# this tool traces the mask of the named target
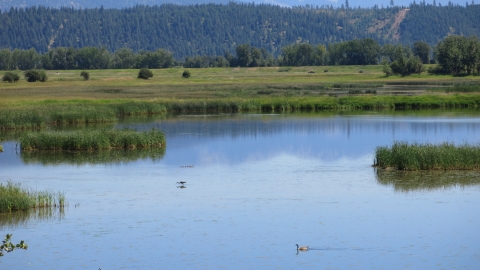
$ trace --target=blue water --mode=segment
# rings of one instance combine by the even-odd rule
[[[141,160],[119,163],[86,163],[81,165],[37,163],[24,163],[14,141],[3,142],[5,152],[0,153],[0,182],[10,180],[38,190],[64,191],[69,205],[61,216],[48,219],[30,219],[22,223],[1,223],[0,233],[13,233],[13,241],[26,240],[29,250],[17,250],[0,258],[0,269],[294,269],[474,269],[480,265],[480,210],[480,186],[476,184],[456,184],[455,179],[480,176],[477,172],[457,172],[430,176],[452,178],[452,185],[403,190],[379,183],[375,169],[371,167],[375,147],[389,145],[396,140],[428,142],[480,143],[480,112],[440,111],[431,114],[370,112],[327,114],[230,115],[200,116],[186,115],[117,124],[142,130],[154,127],[162,129],[167,135],[167,151],[161,160]],[[309,251],[297,253],[295,244],[311,246]],[[185,188],[180,188],[179,181],[186,181]]]

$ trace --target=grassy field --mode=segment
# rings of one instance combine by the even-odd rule
[[[0,83],[0,129],[39,129],[47,125],[115,122],[121,115],[163,114],[169,112],[192,112],[287,111],[304,110],[308,111],[323,110],[351,110],[384,108],[399,109],[478,107],[480,103],[480,76],[454,77],[447,75],[434,75],[426,74],[403,77],[393,76],[385,77],[381,70],[382,66],[324,66],[322,67],[293,67],[287,72],[280,72],[285,67],[245,68],[216,68],[190,69],[192,76],[188,79],[182,78],[183,68],[176,68],[152,70],[154,75],[150,80],[137,79],[138,69],[120,70],[89,70],[90,80],[84,81],[80,70],[47,71],[49,78],[47,82],[30,83],[23,80],[17,83]]]
[[[288,72],[279,72],[279,67],[251,68],[217,68],[189,69],[192,75],[189,79],[182,78],[183,68],[177,68],[153,70],[153,78],[146,80],[137,79],[138,69],[120,70],[89,70],[90,80],[85,82],[80,75],[81,70],[69,70],[47,71],[48,82],[27,83],[24,79],[17,83],[0,83],[0,106],[17,106],[42,103],[47,104],[67,101],[71,103],[87,100],[93,100],[97,102],[108,103],[129,100],[156,101],[154,100],[170,101],[203,99],[250,98],[269,96],[280,97],[305,96],[315,96],[329,92],[341,90],[342,86],[351,87],[370,88],[387,84],[415,84],[448,85],[467,83],[480,84],[480,77],[476,76],[462,77],[455,78],[448,75],[432,75],[426,74],[403,77],[394,76],[385,77],[381,70],[382,66],[333,66],[311,67],[294,67]],[[311,69],[316,73],[308,73]]]

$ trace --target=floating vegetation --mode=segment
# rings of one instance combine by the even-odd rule
[[[0,184],[0,213],[6,212],[21,211],[25,211],[32,208],[61,207],[65,207],[65,197],[64,193],[60,192],[42,191],[34,191],[27,189],[21,187],[20,184],[16,184],[8,181],[6,185]]]
[[[55,151],[62,150],[68,150],[73,151],[86,150],[90,151],[95,150],[120,149],[153,148],[159,148],[165,146],[165,137],[162,131],[153,129],[149,131],[140,132],[130,129],[117,130],[84,130],[68,132],[46,131],[27,133],[20,137],[21,150],[51,150]]]
[[[4,146],[0,145],[0,152],[3,152],[3,147]]]
[[[457,146],[451,143],[444,143],[436,145],[428,143],[426,144],[420,144],[416,143],[410,144],[406,142],[396,142],[390,147],[377,147],[375,157],[374,166],[381,168],[388,169],[406,170],[410,171],[415,170],[476,170],[480,169],[480,145],[471,145],[465,144]]]
[[[139,160],[145,160],[149,159],[155,161],[161,160],[164,156],[166,147],[159,148],[137,149],[116,149],[100,151],[20,151],[20,157],[25,164],[59,165],[66,164],[74,165],[97,164],[115,164],[133,162]]]
[[[466,187],[476,185],[480,185],[480,171],[409,171],[387,170],[376,170],[376,178],[378,183],[384,185],[393,187],[395,191],[406,192],[424,190],[431,190],[444,189],[456,187]]]

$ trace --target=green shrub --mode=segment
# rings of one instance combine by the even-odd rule
[[[89,74],[88,72],[84,71],[82,71],[80,75],[81,76],[82,76],[85,81],[88,81],[90,79]]]
[[[146,80],[152,77],[153,77],[153,73],[148,69],[147,68],[144,68],[140,69],[140,70],[137,78],[141,79],[145,79]]]
[[[3,83],[4,82],[8,82],[10,83],[14,82],[18,82],[20,78],[21,77],[17,74],[12,72],[6,72],[2,78]]]
[[[0,257],[5,255],[3,253],[4,251],[8,253],[13,251],[16,249],[23,249],[27,250],[28,249],[28,245],[22,240],[21,242],[17,244],[13,244],[11,241],[12,234],[7,234],[2,242],[4,244],[0,245]]]
[[[192,75],[191,74],[189,70],[185,70],[182,74],[182,77],[184,78],[188,78]]]
[[[44,70],[27,70],[29,71],[25,71],[24,75],[28,82],[37,82],[35,81],[45,82],[49,79],[48,78]]]

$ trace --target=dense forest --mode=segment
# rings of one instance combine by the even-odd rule
[[[383,66],[383,72],[388,76],[396,74],[407,76],[415,73],[419,74],[425,71],[423,64],[430,63],[439,63],[435,68],[430,68],[428,72],[458,75],[480,74],[480,40],[475,36],[468,37],[455,35],[451,35],[440,41],[433,49],[435,58],[431,59],[432,49],[426,42],[418,41],[411,46],[387,44],[381,46],[374,40],[370,38],[353,40],[331,44],[327,47],[322,44],[314,45],[306,43],[288,45],[281,48],[282,53],[276,59],[265,49],[243,44],[236,46],[236,56],[228,53],[223,56],[203,56],[185,57],[185,61],[175,60],[172,53],[163,49],[134,53],[132,49],[126,48],[119,49],[113,53],[108,52],[104,47],[85,47],[77,49],[70,47],[62,47],[54,48],[42,54],[33,49],[25,50],[0,49],[0,70],[23,70],[25,75],[31,74],[36,80],[46,81],[46,73],[42,69],[58,70],[67,69],[124,69],[139,68],[143,69],[154,68],[168,68],[181,65],[187,68],[226,67],[302,66],[343,65],[375,65],[380,62]],[[1,80],[5,82],[16,82],[21,78],[17,73],[6,72]],[[289,67],[278,71],[289,71]]]
[[[183,6],[168,4],[157,6],[138,6],[122,9],[106,9],[102,8],[88,9],[34,7],[22,9],[11,9],[0,14],[0,48],[12,50],[17,49],[27,50],[33,48],[36,52],[43,53],[55,48],[72,48],[97,47],[112,53],[122,48],[128,48],[137,53],[144,51],[152,52],[163,49],[172,53],[175,59],[182,60],[186,57],[205,56],[223,56],[227,53],[235,53],[239,45],[246,44],[264,50],[274,57],[282,54],[282,48],[289,45],[307,43],[328,45],[352,40],[371,38],[381,45],[388,44],[403,44],[411,46],[415,41],[424,41],[432,47],[448,35],[480,36],[480,5],[472,5],[460,6],[451,4],[443,6],[421,2],[407,7],[370,8],[332,7],[333,6],[284,8],[280,6],[231,3],[227,5],[209,4]]]

